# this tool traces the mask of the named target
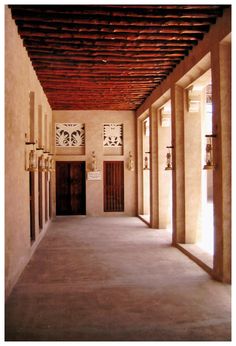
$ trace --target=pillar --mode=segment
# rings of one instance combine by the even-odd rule
[[[158,168],[157,145],[158,140],[157,131],[157,119],[156,110],[154,107],[150,107],[149,113],[150,121],[150,226],[153,228],[159,228],[159,214],[158,195],[159,191],[158,176]]]
[[[231,76],[231,54],[230,37],[219,44],[212,47],[212,91],[213,113],[213,131],[216,135],[213,145],[214,155],[214,161],[216,166],[213,172],[213,190],[214,212],[214,255],[213,274],[216,279],[225,282],[231,282]]]
[[[172,187],[172,197],[173,205],[172,209],[173,231],[173,236],[172,241],[174,245],[185,242],[185,200],[184,177],[184,89],[178,85],[174,85],[171,89],[171,98],[172,120],[172,134],[173,156]]]
[[[184,174],[185,189],[185,243],[194,244],[198,241],[201,232],[202,202],[202,127],[204,107],[204,98],[203,100],[204,93],[200,90],[195,90],[194,84],[190,89],[185,90],[185,96],[186,102],[184,102],[184,161],[185,175]]]

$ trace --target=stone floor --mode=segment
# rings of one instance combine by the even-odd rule
[[[80,217],[60,217],[52,223],[48,231],[11,294],[6,304],[6,340],[11,341],[227,341],[231,339],[230,286],[212,280],[208,274],[177,249],[170,246],[170,235],[167,231],[149,229],[140,219],[131,217]]]

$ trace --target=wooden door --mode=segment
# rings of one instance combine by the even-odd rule
[[[45,224],[48,220],[48,174],[49,173],[45,172]]]
[[[34,183],[35,185],[35,179],[34,172],[29,172],[29,190],[30,196],[29,194],[30,204],[30,238],[32,244],[35,240],[35,188]]]
[[[104,212],[115,212],[124,211],[124,161],[105,161],[104,164]]]
[[[42,175],[43,173],[39,171],[38,174],[38,207],[39,225],[39,231],[41,231],[43,227],[43,192]]]
[[[85,162],[57,162],[56,167],[56,211],[57,215],[84,215],[86,212],[85,203],[86,205],[85,192]]]

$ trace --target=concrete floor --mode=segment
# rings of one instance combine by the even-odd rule
[[[149,229],[139,218],[125,217],[61,217],[52,223],[47,233],[14,289],[6,304],[6,340],[11,341],[181,341],[229,341],[231,337],[230,308],[230,286],[214,281],[198,266],[178,250],[170,246],[170,235],[167,231]]]

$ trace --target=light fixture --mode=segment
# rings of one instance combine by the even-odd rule
[[[91,167],[91,171],[93,171],[93,172],[97,171],[97,161],[95,151],[92,151]]]
[[[45,158],[45,171],[48,172],[49,172],[50,166],[50,160],[49,156]]]
[[[209,134],[211,135],[205,135],[207,143],[206,144],[205,151],[206,149],[205,156],[206,163],[203,168],[203,169],[208,170],[210,170],[214,168],[215,166],[213,159],[213,148],[212,139],[217,136],[213,134]]]
[[[39,165],[38,169],[40,172],[44,172],[46,171],[45,164],[45,158],[43,153],[39,158]]]
[[[133,171],[134,171],[134,162],[132,153],[130,150],[129,154],[128,163],[128,170]]]
[[[145,155],[144,158],[144,166],[143,170],[149,170],[150,169],[149,166],[149,159],[148,155]],[[145,154],[150,154],[150,152],[145,152]]]
[[[166,149],[167,147],[168,151],[166,155],[166,165],[165,170],[173,170],[172,161],[172,152],[173,146],[167,146]]]
[[[49,160],[49,172],[54,172],[55,170],[55,162],[53,156],[54,155],[50,153],[48,158]]]
[[[26,145],[25,152],[25,170],[28,171],[32,172],[37,171],[37,155],[34,147],[35,143],[36,142],[26,142],[25,145]],[[28,146],[31,146],[31,149],[28,149]]]

